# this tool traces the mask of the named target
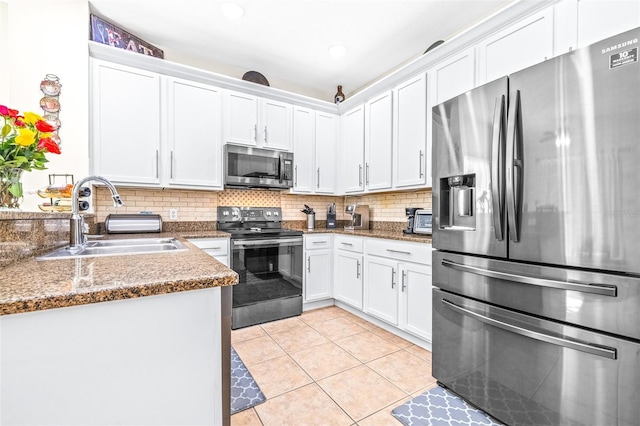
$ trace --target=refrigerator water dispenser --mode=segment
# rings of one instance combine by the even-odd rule
[[[440,229],[465,230],[476,230],[476,221],[474,209],[475,195],[475,174],[464,175],[452,176],[440,179],[440,195],[441,199],[440,208]]]

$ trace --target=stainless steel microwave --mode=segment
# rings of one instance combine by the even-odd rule
[[[224,144],[224,165],[225,187],[249,187],[280,189],[285,189],[293,187],[293,153],[228,144]]]

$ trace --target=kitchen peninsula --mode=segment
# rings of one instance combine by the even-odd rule
[[[12,262],[0,269],[0,424],[222,424],[228,421],[228,365],[230,332],[231,286],[237,282],[237,275],[187,241],[181,240],[190,249],[183,252],[43,261],[30,257]],[[225,238],[224,234],[211,231],[209,237]],[[26,227],[27,220],[14,221]]]

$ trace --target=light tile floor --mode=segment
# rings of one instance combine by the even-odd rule
[[[267,402],[231,416],[231,426],[250,425],[296,425],[328,425],[397,426],[401,424],[389,414],[395,407],[435,386],[435,380],[431,375],[431,353],[338,307],[333,306],[307,312],[298,317],[232,331],[232,344],[266,396]]]

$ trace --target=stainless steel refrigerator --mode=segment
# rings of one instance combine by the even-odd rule
[[[640,28],[547,61],[479,87],[433,108],[434,173],[433,202],[434,222],[433,375],[443,385],[509,425],[640,425],[640,59]]]

